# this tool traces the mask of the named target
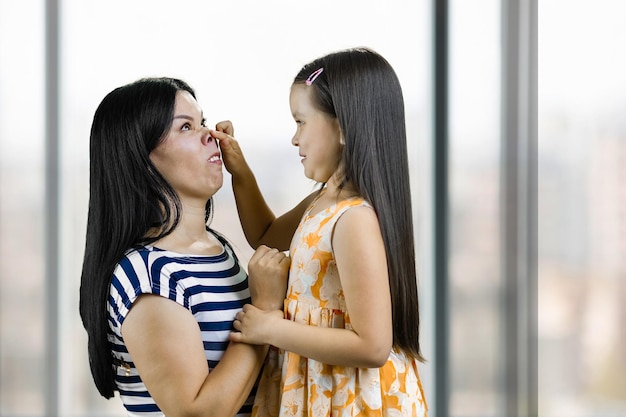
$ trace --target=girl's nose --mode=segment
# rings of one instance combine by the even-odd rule
[[[293,136],[291,141],[292,145],[297,146],[298,146],[299,142],[298,143],[297,135],[295,135]]]

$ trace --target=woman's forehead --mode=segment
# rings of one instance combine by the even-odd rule
[[[175,116],[184,115],[192,116],[197,115],[202,116],[202,110],[199,104],[193,96],[187,91],[182,90],[177,93],[176,97],[175,106]]]

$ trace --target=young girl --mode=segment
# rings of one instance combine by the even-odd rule
[[[226,167],[231,173],[239,213],[247,239],[253,247],[263,244],[290,252],[291,263],[284,315],[246,305],[236,317],[231,341],[275,345],[264,369],[253,410],[256,416],[426,416],[427,409],[418,372],[418,361],[422,361],[419,342],[419,318],[403,97],[396,73],[383,57],[369,49],[351,49],[330,54],[305,65],[295,79],[290,92],[290,107],[297,126],[292,142],[298,148],[306,177],[322,184],[320,191],[311,195],[290,212],[276,219],[266,204],[236,142],[224,133],[212,132],[220,141]]]

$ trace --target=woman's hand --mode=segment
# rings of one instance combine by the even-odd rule
[[[258,345],[270,343],[270,337],[276,327],[277,320],[282,322],[283,318],[282,312],[277,310],[269,311],[265,311],[257,308],[249,304],[245,304],[241,312],[237,313],[236,318],[233,324],[237,332],[231,332],[228,338],[232,341]]]
[[[276,249],[261,245],[255,252],[251,258],[248,265],[249,273],[249,287],[251,295],[252,304],[258,308],[265,310],[282,310],[286,291],[289,268],[291,262],[289,257]]]

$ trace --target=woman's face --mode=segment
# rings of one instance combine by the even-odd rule
[[[210,197],[221,188],[223,181],[222,162],[219,150],[215,139],[210,136],[209,129],[205,126],[205,122],[201,108],[191,94],[185,91],[178,91],[176,98],[174,115],[171,127],[165,138],[150,154],[150,158],[159,171],[178,194],[182,201],[189,199],[198,199],[202,207]]]
[[[310,96],[311,88],[303,84],[294,84],[291,89],[290,96],[290,105],[293,117],[297,125],[297,130],[292,139],[292,144],[298,147],[305,174],[309,178],[318,182],[327,182],[338,168],[343,147],[341,132],[337,118],[332,117],[314,107]]]

